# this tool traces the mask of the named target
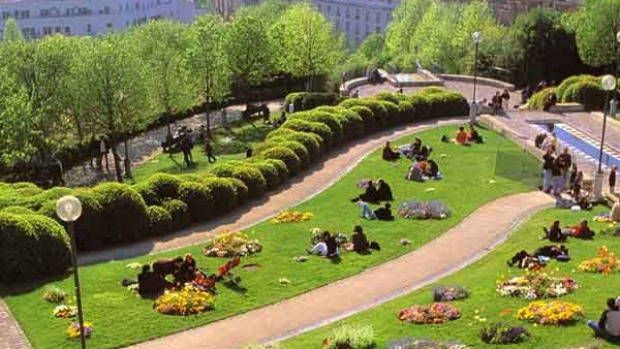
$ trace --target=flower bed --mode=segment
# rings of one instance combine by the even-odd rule
[[[408,219],[445,219],[451,216],[451,211],[446,205],[439,201],[433,200],[428,202],[424,202],[413,200],[402,202],[398,209],[398,216]]]
[[[544,298],[556,298],[573,292],[580,287],[573,278],[563,277],[552,277],[545,273],[529,273],[522,276],[512,278],[508,280],[501,280],[496,283],[496,290],[501,296],[520,297],[530,300]]]
[[[458,300],[468,298],[470,295],[470,291],[462,286],[440,286],[432,289],[433,297],[434,302],[442,302]]]
[[[72,322],[69,326],[67,330],[67,336],[70,338],[80,338],[81,334],[80,327],[78,322]],[[87,322],[84,322],[84,333],[86,338],[89,338],[91,336],[93,327],[91,323]]]
[[[444,303],[434,303],[430,305],[417,305],[401,310],[398,314],[398,318],[402,321],[410,323],[423,324],[442,324],[460,318],[461,314],[458,308]]]
[[[616,272],[620,272],[620,259],[613,253],[608,250],[606,246],[601,246],[598,251],[598,256],[594,258],[586,260],[580,263],[579,268],[582,271],[594,273],[604,274],[608,274]]]
[[[483,342],[490,344],[509,344],[520,343],[526,340],[530,335],[529,331],[524,327],[515,327],[502,323],[492,323],[483,328],[480,333],[480,337]]]
[[[294,223],[306,221],[310,220],[313,216],[313,214],[309,212],[290,211],[286,211],[281,213],[270,221],[274,224],[290,223]]]
[[[516,316],[520,320],[525,320],[529,322],[544,325],[555,325],[553,326],[572,324],[584,318],[584,312],[581,306],[569,302],[555,301],[547,303],[541,301],[537,301],[529,304],[527,307],[519,309]]]
[[[362,325],[358,326],[344,325],[335,329],[330,337],[323,340],[323,348],[328,349],[368,349],[375,348],[374,332],[371,325]]]
[[[262,246],[257,239],[251,240],[248,235],[240,231],[239,232],[219,234],[206,246],[203,252],[204,255],[213,257],[228,258],[236,255],[247,256],[260,252],[262,250]]]
[[[212,294],[187,285],[180,291],[176,291],[168,292],[156,299],[154,307],[157,312],[168,315],[189,315],[196,314],[213,309],[214,303],[214,298]]]
[[[57,318],[64,318],[62,319],[71,318],[77,316],[77,307],[73,306],[66,305],[62,304],[64,305],[57,305],[53,311],[54,316]]]
[[[389,343],[387,346],[387,349],[471,349],[471,348],[463,344],[452,342],[440,342],[426,339],[418,340],[410,338],[404,338]]]
[[[61,289],[56,287],[53,287],[46,290],[43,296],[43,299],[51,303],[58,304],[64,303],[67,299],[68,298],[68,294]]]

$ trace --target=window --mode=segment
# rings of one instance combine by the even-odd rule
[[[71,31],[70,26],[69,28],[68,26],[64,28],[64,32],[66,35],[70,35],[71,33]]]
[[[382,13],[378,12],[376,14],[376,22],[380,22],[380,18],[381,14]]]
[[[11,16],[10,12],[6,11],[4,11],[3,10],[2,15],[3,20],[7,20],[10,16],[11,18]]]
[[[90,34],[91,33],[93,29],[90,24],[90,23],[86,25],[86,33]]]
[[[112,23],[107,23],[106,28],[110,30],[114,28],[113,27]]]
[[[110,7],[108,6],[104,6],[104,11],[103,9],[104,14],[110,14]]]
[[[59,26],[55,27],[55,33],[61,33],[61,28],[62,27]]]
[[[52,27],[43,27],[43,34],[46,35],[51,35],[52,33]]]
[[[381,32],[381,27],[377,26],[376,29],[375,33],[376,32],[378,34],[382,33]]]

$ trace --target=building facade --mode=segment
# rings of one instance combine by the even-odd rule
[[[555,9],[561,11],[572,11],[577,9],[581,5],[581,0],[491,0],[489,1],[493,8],[495,16],[498,22],[505,25],[511,25],[518,14],[526,12],[530,9],[536,7],[545,7]]]
[[[12,17],[17,21],[26,39],[37,38],[57,33],[80,36],[85,35],[95,35],[111,31],[117,31],[129,26],[145,22],[152,19],[166,18],[186,22],[193,22],[194,16],[195,4],[193,0],[43,0],[0,0],[0,30],[3,30],[6,20]]]

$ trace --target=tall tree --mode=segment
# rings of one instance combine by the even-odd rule
[[[109,34],[101,38],[89,40],[81,52],[81,56],[73,61],[75,65],[73,68],[78,78],[75,82],[80,83],[79,87],[85,97],[98,112],[94,121],[102,132],[109,135],[115,165],[117,180],[122,183],[121,160],[116,146],[122,135],[141,129],[145,125],[152,110],[148,94],[147,75],[147,68],[140,60],[135,46],[123,35]]]
[[[247,14],[242,12],[236,16],[228,28],[227,33],[226,47],[231,68],[234,75],[236,84],[244,91],[250,87],[258,85],[267,80],[272,73],[273,67],[269,47],[266,22],[250,13]]]
[[[235,17],[249,15],[259,18],[265,22],[268,27],[269,27],[276,23],[280,18],[288,9],[290,6],[290,2],[285,2],[281,0],[267,0],[255,5],[243,6],[239,7],[236,13],[235,12]]]
[[[294,76],[308,79],[307,89],[312,90],[316,89],[315,79],[321,75],[329,73],[340,62],[344,55],[344,40],[342,36],[337,36],[331,23],[309,3],[303,2],[294,5],[282,16],[272,29],[272,38],[280,49],[276,54],[278,64],[281,70]]]
[[[9,17],[5,24],[3,37],[3,41],[5,42],[24,41],[23,34],[19,26],[19,25],[13,17]]]
[[[451,39],[453,35],[453,26],[458,23],[460,15],[461,6],[452,4],[450,5],[434,2],[430,6],[416,29],[412,41],[418,46],[416,58],[420,60],[424,66],[429,67],[441,68],[443,70],[452,71],[454,59],[451,43]]]
[[[133,43],[138,49],[138,53],[145,65],[149,67],[148,81],[156,112],[165,114],[168,131],[170,135],[170,116],[174,113],[183,112],[193,107],[197,101],[195,88],[192,84],[188,63],[185,57],[185,51],[190,47],[189,27],[182,23],[165,20],[159,20],[150,22],[137,28],[130,36]]]
[[[14,75],[9,72],[5,67],[0,67],[0,121],[0,150],[0,163],[6,166],[10,166],[18,162],[30,160],[31,156],[35,154],[36,150],[33,138],[33,120],[31,112],[30,100],[26,89],[14,80]]]
[[[226,33],[226,29],[220,17],[213,15],[206,15],[198,18],[194,23],[190,31],[190,36],[191,42],[188,59],[192,68],[192,74],[197,80],[197,86],[206,103],[206,119],[207,137],[211,138],[211,125],[209,109],[210,104],[220,102],[226,99],[230,92],[231,78],[231,71],[227,53],[225,47]]]
[[[386,47],[388,55],[394,60],[402,64],[413,63],[413,56],[415,49],[418,44],[414,42],[413,37],[418,26],[429,9],[432,4],[436,4],[438,0],[403,0],[393,13],[393,19],[388,25],[386,31]]]
[[[574,24],[577,44],[580,56],[585,63],[597,67],[611,67],[614,73],[618,72],[620,53],[620,43],[618,43],[616,36],[620,29],[620,0],[585,0],[579,11],[574,14],[574,20],[570,21]]]

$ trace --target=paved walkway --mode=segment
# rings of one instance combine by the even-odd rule
[[[29,343],[23,334],[19,326],[10,313],[4,301],[0,297],[0,349],[30,349],[31,347]]]
[[[264,198],[253,201],[220,219],[201,224],[175,234],[112,249],[82,254],[78,259],[79,264],[91,264],[105,261],[122,259],[176,249],[205,242],[215,234],[230,231],[238,231],[268,219],[282,211],[287,209],[313,197],[326,189],[355,167],[366,155],[384,145],[386,141],[398,138],[427,129],[444,125],[464,123],[464,117],[447,119],[427,121],[406,127],[401,127],[368,136],[329,153],[328,157],[323,161]]]
[[[554,204],[553,198],[538,191],[513,195],[496,200],[481,207],[460,224],[424,246],[402,257],[373,268],[354,276],[290,299],[202,327],[131,346],[134,349],[200,348],[205,349],[237,349],[247,344],[286,338],[308,331],[383,303],[412,291],[466,266],[483,256],[504,240],[509,233],[536,211]]]

